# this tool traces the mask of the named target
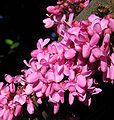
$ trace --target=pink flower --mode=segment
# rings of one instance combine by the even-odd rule
[[[33,102],[30,98],[28,101],[27,108],[27,112],[28,110],[29,114],[33,114],[34,113],[34,109]]]
[[[6,109],[3,115],[3,120],[7,120],[7,118],[8,118],[10,113],[9,109]]]
[[[13,81],[13,77],[7,74],[5,74],[5,79],[8,83],[12,83]]]
[[[54,106],[54,114],[56,114],[59,110],[60,104],[59,103],[55,103]]]
[[[98,44],[100,37],[96,32],[91,38],[90,42],[90,46],[93,46]]]
[[[87,44],[84,44],[82,50],[82,54],[84,58],[88,58],[90,54],[90,47],[89,43],[85,43]]]
[[[114,19],[110,18],[109,21],[109,26],[111,29],[113,33],[114,31]]]
[[[26,79],[28,83],[34,83],[38,81],[40,78],[40,80],[44,78],[43,77],[41,73],[39,72],[34,72],[30,74],[29,74]]]
[[[82,88],[84,88],[86,85],[86,80],[85,76],[81,75],[78,75],[77,78],[77,85]]]
[[[75,58],[76,52],[77,51],[73,49],[69,49],[65,51],[64,55],[66,59],[72,59],[74,56]]]
[[[16,102],[20,103],[20,105],[22,105],[26,103],[26,95],[20,94],[21,95],[17,95],[19,94],[15,95],[13,101]]]
[[[89,25],[88,28],[88,32],[91,31],[93,32],[91,32],[92,34],[90,35],[93,35],[93,33],[102,34],[102,32],[106,27],[107,29],[108,21],[107,19],[102,19],[97,16],[93,14],[89,16],[88,19],[91,23],[90,27]],[[90,30],[89,31],[89,29],[90,29]]]
[[[90,2],[90,0],[88,0],[84,2],[84,8],[87,7]]]
[[[15,87],[14,82],[15,84],[15,79],[11,76],[7,74],[5,74],[5,79],[9,84],[10,82],[9,88],[10,86],[10,92],[13,93],[15,92]]]
[[[21,114],[22,110],[22,105],[18,103],[17,102],[16,107],[14,113],[15,116],[19,116]]]
[[[26,95],[30,95],[33,91],[33,89],[32,85],[28,84],[25,89],[25,91]]]
[[[48,38],[43,41],[43,40],[44,39],[40,38],[37,43],[37,49],[32,51],[31,54],[32,57],[36,59],[37,58],[37,54],[41,52],[43,52],[44,49],[45,51],[44,47],[47,43],[48,45],[48,42],[51,40]]]
[[[92,86],[93,84],[93,80],[94,79],[90,78],[88,79],[87,80],[87,88],[88,94],[86,95],[86,99],[84,100],[84,104],[88,106],[90,106],[91,102],[91,95],[99,94],[99,93],[103,90],[94,86]]]
[[[45,28],[50,28],[54,26],[54,22],[51,18],[47,18],[43,20],[44,25],[45,23]]]
[[[9,115],[8,120],[13,120],[14,116],[12,110],[11,110]]]
[[[56,15],[60,14],[61,10],[60,8],[59,10],[59,6],[48,6],[47,9],[48,12]]]

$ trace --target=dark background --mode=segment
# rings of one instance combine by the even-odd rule
[[[2,19],[0,19],[0,55],[4,55],[4,57],[0,58],[0,77],[3,81],[3,77],[5,73],[11,74],[14,75],[19,74],[21,69],[23,69],[23,59],[25,59],[29,60],[30,56],[30,52],[34,49],[36,49],[36,44],[38,39],[42,37],[42,38],[46,38],[51,35],[52,30],[50,29],[45,29],[42,20],[46,18],[46,12],[47,14],[46,7],[49,5],[54,5],[54,1],[55,2],[57,1],[49,0],[34,0],[30,1],[24,0],[13,0],[15,1],[10,0],[8,1],[4,0],[0,0],[0,16],[2,16]],[[14,42],[18,42],[20,43],[19,47],[18,47],[11,52],[9,54],[10,49],[9,44],[8,46],[5,42],[5,39],[10,39],[14,41]]]
[[[28,60],[32,57],[30,57],[30,52],[34,49],[36,49],[36,43],[39,38],[46,38],[50,36],[53,30],[51,29],[45,29],[43,25],[42,20],[46,18],[46,12],[47,14],[46,7],[49,5],[55,5],[57,1],[53,0],[13,0],[15,1],[10,0],[8,1],[4,0],[0,0],[0,16],[2,16],[2,19],[0,19],[0,55],[4,57],[0,57],[0,81],[4,81],[4,74],[7,73],[12,75],[13,76],[20,74],[21,69],[23,69],[24,65],[23,61],[24,59]],[[114,86],[110,84],[107,85],[103,83],[102,82],[100,87],[103,89],[103,92],[97,95],[93,96],[92,97],[92,103],[90,107],[85,106],[76,99],[73,105],[71,106],[69,105],[67,99],[64,105],[61,105],[59,113],[55,116],[55,119],[58,120],[58,116],[62,116],[62,114],[64,118],[69,114],[68,116],[72,116],[72,112],[76,117],[72,118],[72,120],[78,120],[79,117],[82,120],[106,120],[104,119],[112,120],[114,119],[113,115],[114,109],[113,111],[114,101],[114,96],[113,98],[114,90]],[[18,47],[11,52],[9,52],[10,50],[10,46],[5,43],[5,39],[10,39],[14,41],[14,42],[18,42],[20,43],[19,47]],[[99,77],[98,77],[98,79],[103,79]],[[67,117],[67,119],[69,119],[70,120],[71,119]]]

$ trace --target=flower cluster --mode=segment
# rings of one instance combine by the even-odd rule
[[[38,40],[37,44],[37,48],[30,53],[32,57],[28,63],[25,59],[24,62],[28,67],[28,69],[22,69],[22,75],[18,75],[14,77],[10,75],[6,74],[5,79],[7,83],[5,86],[3,82],[0,82],[0,120],[13,120],[13,118],[19,116],[22,112],[24,104],[27,104],[27,110],[29,114],[34,114],[34,104],[33,99],[39,104],[43,104],[43,98],[48,98],[48,102],[54,106],[54,115],[58,112],[60,105],[64,103],[64,96],[67,90],[69,95],[68,99],[71,106],[77,96],[78,100],[88,106],[91,104],[91,96],[99,93],[103,90],[97,86],[99,83],[95,77],[99,73],[101,73],[103,82],[107,82],[109,81],[114,85],[114,54],[111,49],[111,44],[110,40],[112,32],[114,32],[114,19],[112,19],[111,15],[107,15],[106,18],[101,18],[93,14],[88,17],[88,20],[84,20],[80,22],[74,19],[74,15],[75,16],[84,8],[89,4],[89,0],[66,0],[64,1],[59,1],[56,6],[51,6],[47,7],[47,11],[52,14],[47,18],[43,20],[46,28],[50,28],[57,25],[57,32],[60,40],[62,41],[58,42],[55,41],[50,44],[49,45],[50,39],[48,38],[44,40],[42,38]]]
[[[91,95],[97,94],[103,91],[97,86],[98,82],[94,77],[98,72],[102,72],[103,77],[102,78],[104,82],[108,82],[106,81],[110,79],[112,84],[114,81],[114,53],[111,52],[109,47],[110,43],[110,37],[114,29],[114,19],[112,19],[111,15],[107,15],[107,17],[102,19],[97,16],[93,14],[87,18],[89,19],[81,22],[73,21],[73,13],[70,13],[69,18],[66,22],[65,16],[64,14],[59,23],[63,26],[58,29],[59,30],[58,34],[62,37],[62,41],[58,42],[55,41],[48,45],[50,39],[48,38],[44,40],[40,38],[37,43],[37,49],[32,51],[31,54],[32,58],[30,60],[28,64],[26,60],[23,61],[28,67],[28,69],[22,69],[23,74],[13,77],[7,74],[5,76],[5,80],[7,81],[7,85],[3,85],[3,82],[0,82],[0,120],[12,120],[14,116],[17,116],[21,114],[23,105],[27,103],[27,110],[30,114],[34,114],[33,95],[38,104],[42,104],[42,98],[48,97],[48,102],[52,103],[54,107],[54,115],[58,112],[60,104],[64,102],[64,95],[66,91],[69,91],[69,104],[72,105],[76,96],[79,101],[83,102],[84,104],[89,106],[91,103]]]
[[[66,18],[68,17],[70,13],[74,13],[76,17],[88,4],[89,4],[90,0],[64,0],[66,1],[61,1],[57,2],[57,5],[55,6],[49,6],[48,5],[47,10],[51,15],[48,15],[47,13],[48,18],[44,19],[43,22],[44,24],[45,22],[45,27],[48,28],[50,28],[56,25],[57,25],[57,28],[60,27],[58,28],[62,27],[61,23],[63,23],[64,19],[68,19]],[[58,30],[57,32],[59,32]]]
[[[23,75],[18,75],[14,77],[11,76],[7,74],[5,75],[5,79],[7,83],[5,86],[3,82],[0,82],[0,120],[13,120],[13,118],[19,116],[22,112],[22,107],[26,102],[27,104],[27,109],[29,113],[29,114],[33,114],[34,113],[34,109],[33,102],[31,98],[29,96],[32,92],[31,93],[30,85],[24,85],[26,84],[24,77],[23,79]]]

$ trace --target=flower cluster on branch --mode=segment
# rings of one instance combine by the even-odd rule
[[[30,114],[34,114],[33,95],[38,104],[42,104],[44,98],[48,98],[48,102],[52,103],[54,107],[54,115],[58,112],[60,105],[64,103],[64,96],[66,91],[69,91],[69,104],[72,105],[76,96],[79,101],[83,103],[88,106],[91,104],[91,96],[99,93],[103,90],[98,87],[98,83],[94,76],[97,76],[97,73],[100,72],[102,73],[102,79],[104,82],[108,82],[114,83],[114,54],[111,50],[110,42],[110,38],[113,31],[114,33],[114,19],[112,19],[111,15],[107,15],[106,18],[101,18],[93,14],[89,16],[87,20],[80,21],[74,20],[74,14],[72,11],[68,16],[65,14],[59,14],[59,9],[54,7],[48,7],[48,11],[53,12],[53,19],[49,17],[44,21],[46,29],[47,28],[51,27],[55,24],[57,24],[57,33],[61,39],[60,43],[55,41],[49,44],[50,40],[49,38],[43,40],[42,38],[38,40],[37,44],[37,48],[31,52],[31,58],[28,63],[25,59],[24,62],[28,67],[28,69],[23,69],[22,72],[24,74],[13,77],[7,74],[5,76],[5,80],[8,82],[5,86],[3,82],[0,82],[0,120],[11,120],[15,117],[19,116],[21,114],[24,104],[27,104],[27,110]],[[61,6],[62,2],[58,2],[58,5]],[[69,2],[70,4],[70,0],[66,0]],[[77,0],[73,1],[77,3]]]

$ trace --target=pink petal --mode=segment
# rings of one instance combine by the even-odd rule
[[[64,65],[57,65],[57,70],[59,75],[63,73],[64,67]]]
[[[62,54],[64,51],[64,50],[63,46],[59,45],[58,44],[57,49],[58,54]]]
[[[47,80],[48,81],[54,81],[55,80],[54,73],[52,70],[50,70],[46,73],[45,77]]]
[[[4,83],[2,82],[0,82],[0,91],[2,88]]]
[[[78,75],[77,78],[77,85],[78,85],[82,88],[84,88],[86,85],[86,78],[82,75]]]
[[[34,50],[31,52],[31,56],[34,58],[37,58],[37,56],[39,52],[39,50]]]
[[[32,83],[37,82],[39,78],[40,79],[43,79],[42,75],[41,74],[41,73],[34,72],[32,73],[26,78],[27,80],[27,82]]]
[[[36,91],[34,92],[41,90],[41,89],[43,86],[43,82],[40,81],[33,89],[33,91]]]
[[[70,25],[71,25],[73,21],[74,13],[70,13],[69,18],[67,23]]]
[[[88,0],[84,2],[84,8],[87,7],[90,1]]]
[[[99,19],[99,17],[94,14],[91,14],[88,18],[89,21],[92,22],[96,19]]]
[[[37,98],[38,97],[42,97],[43,95],[41,91],[37,92],[36,93]]]
[[[85,42],[86,40],[85,36],[81,34],[79,34],[78,37],[78,41],[81,42]]]
[[[82,96],[78,95],[78,99],[80,102],[84,102],[86,98],[86,94],[82,95],[80,95]]]
[[[74,56],[75,58],[76,52],[74,49],[69,49],[65,51],[64,55],[66,59],[72,59]]]
[[[55,73],[55,82],[59,82],[62,81],[63,77],[64,79],[64,75],[63,72],[60,76],[58,73]]]
[[[19,101],[19,95],[15,95],[13,101],[14,103]]]
[[[102,30],[105,30],[103,29],[107,28],[108,22],[108,20],[104,19],[103,18],[100,22]]]
[[[56,63],[58,55],[54,54],[56,55],[50,56],[49,61],[49,63],[53,64]]]
[[[33,91],[33,89],[31,85],[29,84],[28,84],[25,89],[25,91],[26,95],[30,95]]]
[[[87,87],[90,88],[92,86],[93,82],[93,78],[88,78],[87,81]]]
[[[64,102],[64,92],[60,91],[62,92],[59,92],[59,94],[61,98],[60,98],[62,105]]]
[[[40,51],[42,49],[43,41],[43,40],[44,39],[40,38],[37,43],[37,47]]]
[[[9,85],[5,85],[7,86],[3,86],[1,90],[1,94],[5,94],[9,92]]]
[[[69,86],[68,90],[71,92],[77,91],[76,90],[75,86]]]
[[[21,114],[22,110],[22,106],[19,104],[17,104],[15,110],[14,114],[15,116],[19,116]]]
[[[107,58],[105,57],[101,57],[100,60],[101,70],[102,72],[106,72],[107,68]]]
[[[94,57],[99,58],[104,55],[103,54],[103,53],[100,48],[94,48],[92,51],[92,52],[94,56]]]
[[[42,104],[42,102],[41,98],[38,98],[37,101],[38,104]]]
[[[109,72],[110,71],[109,75],[111,80],[114,80],[114,65],[111,65],[110,68]]]
[[[0,97],[0,103],[4,104],[7,103],[7,98],[5,97],[6,96],[1,94]]]
[[[94,32],[91,26],[88,26],[87,29],[88,34],[91,36],[93,36]]]
[[[47,63],[49,59],[49,54],[47,53],[39,53],[37,56],[38,62],[41,62],[42,59],[46,61]]]
[[[11,83],[10,86],[10,92],[13,93],[15,92],[15,87],[14,83]]]
[[[75,47],[76,51],[78,51],[80,53],[82,49],[82,46],[76,43],[75,42]]]
[[[3,120],[7,120],[9,116],[10,112],[8,108],[7,111],[6,109],[3,116]]]
[[[27,110],[29,114],[33,114],[34,112],[34,108],[33,103],[31,99],[29,99],[28,102],[27,106]]]
[[[60,9],[58,9],[54,6],[48,6],[47,9],[48,12],[56,15],[60,13]]]
[[[110,58],[112,63],[114,64],[114,53],[112,53]]]
[[[14,116],[12,113],[10,113],[8,119],[9,120],[13,120]]]
[[[114,19],[111,18],[109,21],[109,26],[111,29],[113,33],[114,31]]]
[[[75,71],[71,69],[69,72],[69,78],[70,80],[74,80],[75,78]]]
[[[60,101],[60,95],[56,92],[55,92],[52,97],[53,101],[58,102]]]
[[[63,87],[66,91],[68,89],[71,84],[69,81],[65,81],[63,85]]]
[[[54,26],[54,21],[52,19],[48,18],[47,18],[43,20],[43,22],[45,25],[44,24],[45,28],[50,28]]]
[[[54,114],[55,114],[59,111],[59,107],[60,107],[59,103],[55,103],[57,104],[54,104]]]
[[[50,40],[49,38],[48,38],[44,40],[43,45],[44,46],[48,44]]]
[[[95,88],[93,91],[92,95],[98,94],[103,91],[101,90],[103,89],[97,88]]]
[[[51,84],[49,84],[47,89],[46,90],[45,94],[47,98],[49,96],[51,87]]]
[[[47,85],[43,84],[43,86],[41,90],[42,93],[46,93],[45,92],[47,88]]]
[[[89,44],[85,44],[84,46],[83,44],[82,53],[82,54],[84,58],[88,58],[90,53],[90,48]]]
[[[16,102],[19,102],[22,106],[26,101],[26,95],[23,95],[19,96],[19,101]]]
[[[77,85],[76,84],[76,89],[79,93],[84,94],[85,92],[85,90]]]
[[[67,76],[69,76],[70,72],[68,67],[65,65],[64,66],[64,72],[63,73]]]
[[[104,37],[103,42],[108,43],[110,42],[110,35],[108,34],[107,33]]]
[[[55,8],[54,6],[49,6],[45,9],[47,9],[47,11],[51,13]]]
[[[69,92],[69,104],[72,105],[74,101],[74,97],[71,92],[70,94]]]
[[[65,25],[64,24],[61,24],[57,25],[57,32],[58,34],[62,33],[65,29]]]
[[[94,32],[98,33],[96,34],[101,34],[102,33],[102,29],[100,24],[99,23],[95,23],[97,24],[94,24],[93,28]]]
[[[92,63],[93,63],[97,60],[96,59],[92,53],[89,58],[89,62]]]
[[[110,69],[111,68],[107,67],[106,78],[108,78],[109,80],[110,76]]]
[[[59,91],[61,88],[59,84],[55,83],[54,85],[54,89],[57,91]]]
[[[7,74],[5,74],[5,80],[9,83],[13,82],[13,80],[12,76],[11,76]]]
[[[68,33],[78,36],[79,32],[81,28],[79,27],[73,27],[68,29]]]
[[[3,117],[5,110],[6,109],[1,109],[0,112],[0,117]]]
[[[100,37],[96,32],[92,37],[90,41],[90,45],[93,46],[98,44]]]

